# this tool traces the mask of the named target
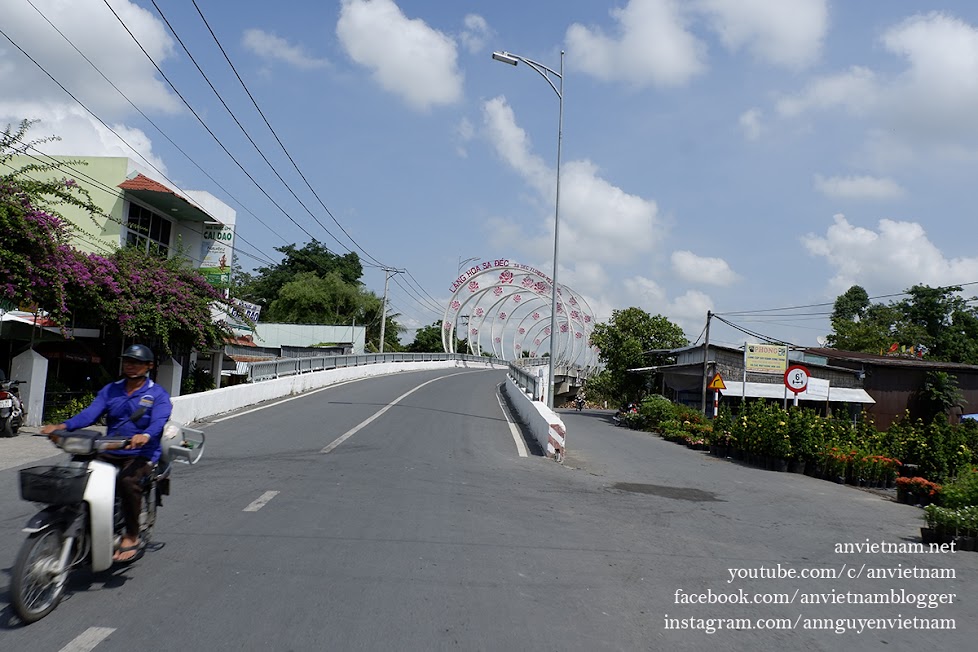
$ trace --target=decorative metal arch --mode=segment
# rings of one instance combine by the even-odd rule
[[[474,265],[460,275],[451,286],[452,295],[443,317],[442,337],[444,351],[454,353],[459,318],[467,318],[465,329],[467,347],[470,353],[480,356],[484,350],[499,358],[510,360],[518,358],[528,350],[534,358],[549,352],[553,284],[551,278],[538,269],[506,259],[495,259]],[[559,284],[557,290],[557,335],[554,356],[554,363],[588,368],[597,364],[597,349],[588,343],[595,324],[594,315],[584,298],[565,285]]]

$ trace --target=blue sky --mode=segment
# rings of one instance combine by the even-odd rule
[[[632,304],[671,318],[696,340],[709,310],[722,314],[828,303],[854,283],[881,297],[922,282],[933,286],[978,282],[978,257],[971,237],[978,171],[978,4],[971,2],[748,0],[515,1],[357,0],[267,3],[249,0],[197,0],[197,5],[285,147],[320,199],[310,192],[240,86],[191,0],[158,1],[166,22],[149,0],[7,0],[2,30],[130,144],[122,143],[0,36],[0,123],[39,118],[33,134],[61,136],[52,153],[129,155],[150,160],[179,188],[209,191],[236,209],[241,261],[247,268],[278,257],[272,247],[317,238],[338,253],[365,250],[364,260],[409,270],[390,285],[392,307],[410,328],[440,320],[460,260],[505,258],[551,270],[558,101],[556,95],[534,71],[491,60],[492,50],[507,50],[556,68],[566,51],[559,280],[587,298],[599,321]],[[809,346],[829,330],[824,307],[725,317],[749,330]],[[274,205],[210,136],[107,8],[111,6],[198,115],[280,207]],[[247,141],[167,26],[168,22],[305,209]],[[165,133],[165,137],[111,88],[41,17],[43,13]],[[733,344],[752,338],[714,321],[710,339]],[[385,276],[376,266],[366,268],[366,285],[381,294]]]

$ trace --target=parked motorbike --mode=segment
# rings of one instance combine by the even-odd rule
[[[617,410],[612,418],[614,422],[618,427],[625,423],[625,415],[631,413],[636,414],[639,412],[637,404],[629,403]]]
[[[7,437],[14,437],[23,423],[25,412],[19,396],[19,386],[27,381],[13,380],[0,381],[0,435]]]
[[[102,435],[97,431],[79,430],[74,432],[57,431],[51,435],[52,442],[72,457],[57,466],[35,466],[20,471],[21,498],[48,505],[31,518],[23,530],[28,536],[22,545],[13,567],[10,590],[13,609],[25,623],[35,622],[52,612],[63,598],[70,572],[84,567],[98,573],[113,566],[113,554],[119,545],[124,531],[120,500],[115,491],[117,467],[98,458],[98,454],[123,448],[130,443],[128,439]],[[170,423],[164,427],[161,458],[144,482],[139,536],[144,547],[135,559],[140,557],[151,538],[158,507],[162,506],[162,497],[169,494],[169,485],[173,462],[196,464],[202,456],[205,438],[202,432]]]

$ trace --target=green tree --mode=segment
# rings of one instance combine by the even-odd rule
[[[839,349],[874,353],[887,349],[895,343],[903,347],[925,346],[929,358],[942,361],[978,364],[978,312],[961,294],[961,286],[933,288],[923,285],[915,285],[906,290],[907,298],[886,304],[870,302],[865,290],[856,285],[836,299],[832,317],[833,332],[828,339],[829,345]]]
[[[636,307],[613,311],[610,322],[596,324],[589,341],[600,350],[599,356],[608,371],[608,389],[623,401],[639,399],[645,386],[645,379],[642,375],[628,372],[628,370],[663,361],[664,355],[652,353],[656,350],[677,348],[689,344],[688,340],[680,327],[662,315],[652,316]]]
[[[278,264],[258,268],[253,275],[240,275],[239,298],[262,305],[266,309],[277,299],[284,286],[294,281],[298,275],[310,273],[320,277],[336,274],[344,282],[351,285],[358,285],[364,272],[359,257],[354,251],[341,256],[329,251],[327,247],[315,239],[300,248],[293,244],[274,248],[285,256]]]
[[[893,330],[901,315],[895,307],[879,304],[872,304],[865,289],[855,284],[836,299],[831,319],[833,331],[827,338],[829,346],[843,350],[867,352],[876,352],[889,346],[893,340]]]
[[[442,340],[442,322],[436,321],[430,325],[419,328],[416,332],[414,341],[406,347],[405,351],[418,353],[437,352],[444,352]],[[456,344],[455,351],[460,353],[465,352],[466,341],[462,340],[456,339]]]
[[[925,411],[925,421],[929,422],[939,416],[947,416],[948,411],[952,408],[963,404],[963,398],[956,377],[946,372],[940,371],[929,371],[926,376],[920,395]]]

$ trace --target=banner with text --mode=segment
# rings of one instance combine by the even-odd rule
[[[745,354],[744,363],[746,372],[778,374],[784,374],[787,368],[788,354],[788,347],[781,345],[759,344],[745,343]]]

